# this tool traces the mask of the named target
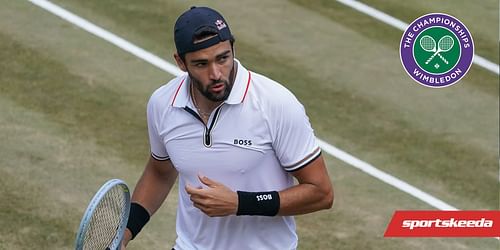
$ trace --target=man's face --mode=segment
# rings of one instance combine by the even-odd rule
[[[232,77],[233,72],[234,58],[231,45],[229,41],[225,41],[208,48],[193,52],[187,53],[185,56],[185,69],[188,73],[192,83],[205,97],[214,102],[220,102],[227,99],[233,86],[233,81]]]

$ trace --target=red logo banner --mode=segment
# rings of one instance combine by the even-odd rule
[[[385,232],[384,237],[500,237],[500,211],[483,210],[479,211],[425,211],[420,210],[416,211],[396,211]]]

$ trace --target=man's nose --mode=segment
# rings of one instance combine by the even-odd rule
[[[221,78],[222,74],[220,68],[216,63],[211,63],[209,67],[209,76],[211,80],[219,80]]]

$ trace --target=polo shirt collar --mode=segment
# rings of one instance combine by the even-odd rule
[[[226,104],[238,104],[244,101],[248,91],[250,83],[251,77],[250,71],[243,67],[240,62],[236,59],[234,59],[237,66],[237,72],[231,92],[227,99],[225,101]],[[183,108],[188,105],[190,98],[190,82],[189,77],[186,73],[182,78],[181,82],[177,88],[172,99],[171,105],[175,107]]]
[[[225,102],[225,103],[230,104],[238,104],[243,102],[247,94],[248,90],[250,84],[251,76],[250,72],[245,68],[242,65],[236,58],[235,61],[237,64],[237,72],[232,89],[230,94]]]
[[[181,78],[181,81],[176,89],[173,96],[172,97],[171,105],[174,107],[183,108],[187,106],[190,97],[189,92],[189,78],[188,74],[184,74]]]

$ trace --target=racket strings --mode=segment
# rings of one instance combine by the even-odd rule
[[[89,226],[84,238],[83,248],[95,250],[108,248],[116,236],[117,230],[124,215],[123,209],[125,206],[126,200],[122,190],[119,186],[115,186],[105,195],[98,205],[90,221]]]
[[[452,48],[454,44],[454,40],[449,36],[443,36],[445,37],[441,38],[438,44],[440,50],[444,52],[448,51]]]
[[[436,43],[434,39],[432,37],[425,35],[420,40],[420,44],[422,48],[423,49],[428,52],[433,52],[436,48]]]

